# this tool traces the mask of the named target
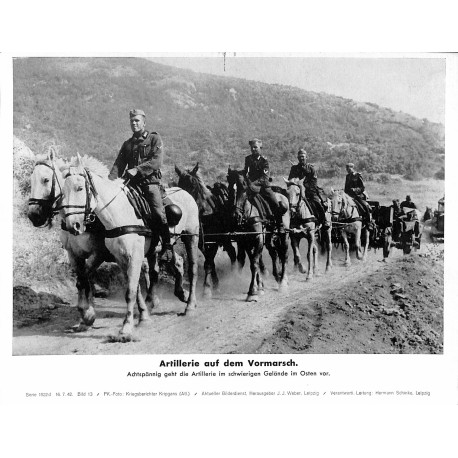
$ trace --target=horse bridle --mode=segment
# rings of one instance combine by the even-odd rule
[[[289,203],[290,211],[295,214],[299,213],[300,206],[301,204],[305,204],[302,187],[297,183],[290,182],[290,186],[295,186],[299,187],[300,192],[299,193],[299,198],[296,204]]]
[[[345,206],[345,201],[343,197],[341,198],[340,207],[340,211],[334,211],[332,208],[331,213],[332,216],[337,216],[338,221],[340,218],[341,220],[341,216],[345,216],[343,214]],[[347,217],[351,219],[353,217],[353,213],[356,207],[356,205],[352,205],[351,207],[352,209],[351,214]]]
[[[35,168],[40,165],[46,166],[51,169],[53,173],[52,178],[51,191],[48,198],[46,199],[29,198],[28,205],[39,205],[50,210],[50,215],[47,219],[45,225],[48,224],[52,220],[53,216],[59,212],[59,207],[55,207],[53,211],[53,207],[59,199],[59,198],[63,196],[62,189],[58,180],[56,171],[53,160],[51,161],[51,165],[45,162],[37,162],[34,167]],[[60,192],[57,196],[55,195],[56,189],[56,181],[59,187]]]
[[[95,221],[96,217],[95,213],[91,210],[90,205],[91,199],[93,195],[97,201],[97,192],[94,186],[92,178],[88,169],[84,169],[84,173],[73,173],[70,167],[69,172],[65,175],[64,179],[68,178],[71,175],[78,175],[83,177],[85,181],[86,199],[85,205],[63,205],[58,208],[60,209],[85,209],[83,210],[71,211],[64,214],[64,219],[71,215],[84,214],[84,223],[92,223]]]

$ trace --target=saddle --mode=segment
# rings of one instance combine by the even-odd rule
[[[250,191],[246,198],[258,211],[260,219],[264,221],[269,221],[274,218],[274,214],[268,202],[264,198],[261,194],[257,193],[251,193]]]
[[[126,195],[136,214],[137,218],[142,219],[146,227],[152,227],[153,223],[150,206],[144,195],[140,189],[134,185],[126,184]],[[181,218],[181,209],[172,202],[166,195],[164,187],[160,185],[161,194],[162,198],[168,225],[171,226],[176,226]]]

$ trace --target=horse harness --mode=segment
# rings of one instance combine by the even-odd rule
[[[289,184],[299,187],[300,192],[298,201],[295,205],[291,203],[289,204],[291,215],[291,220],[300,225],[309,224],[307,223],[316,222],[316,218],[313,214],[303,193],[303,189],[300,185],[295,183]],[[312,214],[312,216],[307,218],[301,218],[300,215],[301,209],[303,206],[307,206]]]
[[[45,224],[49,224],[55,214],[59,213],[59,207],[53,207],[59,199],[63,195],[61,186],[57,178],[56,168],[55,170],[54,162],[51,161],[51,165],[45,162],[36,162],[35,167],[42,165],[47,167],[51,169],[53,173],[52,178],[51,191],[48,198],[46,199],[29,198],[28,205],[39,205],[50,211],[50,215],[47,220]],[[60,193],[56,196],[56,181],[60,189]]]
[[[337,216],[337,218],[338,222],[334,222],[333,224],[341,225],[345,225],[350,224],[354,222],[362,221],[362,217],[360,216],[353,216],[355,210],[357,209],[356,204],[352,205],[351,208],[352,208],[351,213],[349,217],[345,217],[344,209],[345,207],[345,202],[343,198],[341,201],[341,206],[340,211],[336,211],[332,210],[331,212],[332,216]]]

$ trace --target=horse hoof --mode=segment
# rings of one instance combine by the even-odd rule
[[[248,295],[246,299],[246,302],[258,302],[259,299],[258,295]]]
[[[152,321],[149,315],[148,316],[142,317],[139,318],[138,326],[144,326],[150,324]]]
[[[188,307],[182,312],[177,313],[177,316],[183,317],[184,316],[191,316],[195,315],[197,311],[196,306],[192,306],[194,307]]]
[[[78,323],[70,328],[70,332],[76,333],[85,332],[91,327],[83,323]]]
[[[205,287],[203,291],[203,295],[204,299],[211,299],[212,297],[212,291],[210,287]]]
[[[184,290],[182,290],[174,293],[177,298],[182,302],[187,302],[189,294],[189,292]]]
[[[146,302],[147,305],[151,310],[156,309],[160,307],[160,300],[158,296],[156,295],[151,298],[152,299],[147,299]]]
[[[117,336],[110,335],[108,339],[110,343],[126,343],[131,342],[133,341],[133,337],[132,334],[120,332]]]

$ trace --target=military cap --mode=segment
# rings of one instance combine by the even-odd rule
[[[262,149],[262,141],[256,138],[253,139],[249,141],[249,145],[252,146],[259,145]]]
[[[145,112],[143,110],[137,109],[132,109],[129,114],[130,118],[141,115],[142,116],[146,118]]]
[[[346,167],[354,168],[354,163],[347,163]]]
[[[297,154],[298,156],[303,154],[307,155],[307,151],[303,148],[299,149],[299,150]]]

